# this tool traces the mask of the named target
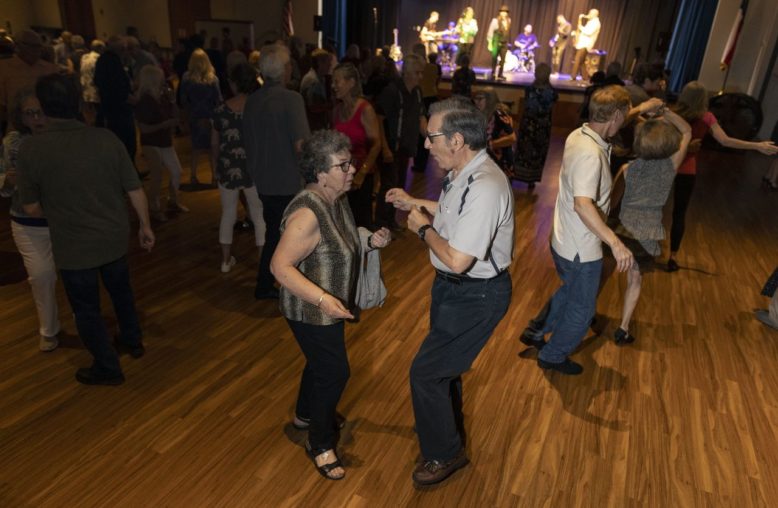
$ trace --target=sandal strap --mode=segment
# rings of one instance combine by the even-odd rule
[[[340,460],[339,459],[335,461],[336,462],[326,464],[319,466],[317,466],[318,469],[328,475],[333,470],[337,468],[342,468],[343,466]]]

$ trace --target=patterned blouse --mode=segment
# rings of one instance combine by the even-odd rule
[[[243,119],[243,113],[233,111],[223,103],[214,110],[213,117],[213,127],[219,134],[219,155],[217,160],[216,175],[218,183],[228,189],[234,189],[249,188],[255,186],[246,168],[246,154],[242,139]]]
[[[282,233],[289,217],[300,208],[307,208],[314,213],[318,222],[321,239],[312,253],[298,264],[298,269],[304,276],[330,294],[340,299],[348,308],[353,305],[354,301],[360,253],[360,244],[359,235],[347,200],[344,195],[331,205],[313,191],[304,189],[296,195],[285,210],[281,225]],[[326,314],[318,307],[297,297],[283,287],[280,292],[280,311],[287,319],[314,325],[330,325],[342,321]]]

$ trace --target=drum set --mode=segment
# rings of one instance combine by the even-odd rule
[[[504,69],[505,72],[535,73],[535,63],[534,50],[522,49],[515,49],[506,53],[506,59]]]

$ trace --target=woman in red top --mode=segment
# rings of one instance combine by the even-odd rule
[[[766,155],[773,155],[778,153],[778,148],[772,141],[750,142],[729,137],[719,125],[714,115],[708,111],[708,93],[704,86],[698,81],[693,81],[684,86],[674,110],[679,115],[692,126],[692,141],[686,157],[679,168],[675,179],[673,212],[672,216],[670,256],[666,267],[669,272],[677,271],[679,267],[675,259],[683,237],[685,228],[685,216],[695,183],[697,155],[701,141],[709,131],[718,143],[726,147],[747,150],[756,150]]]
[[[332,87],[337,101],[332,118],[332,127],[347,136],[351,142],[352,164],[358,169],[352,184],[352,191],[348,193],[348,198],[357,226],[369,227],[373,225],[372,210],[372,191],[377,158],[381,150],[379,124],[375,111],[368,101],[362,98],[362,88],[359,73],[356,67],[350,63],[342,63],[335,67],[332,78]]]

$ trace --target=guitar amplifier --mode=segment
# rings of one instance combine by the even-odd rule
[[[602,50],[593,49],[587,53],[584,61],[584,65],[589,76],[591,76],[598,71],[604,71],[607,52]]]

